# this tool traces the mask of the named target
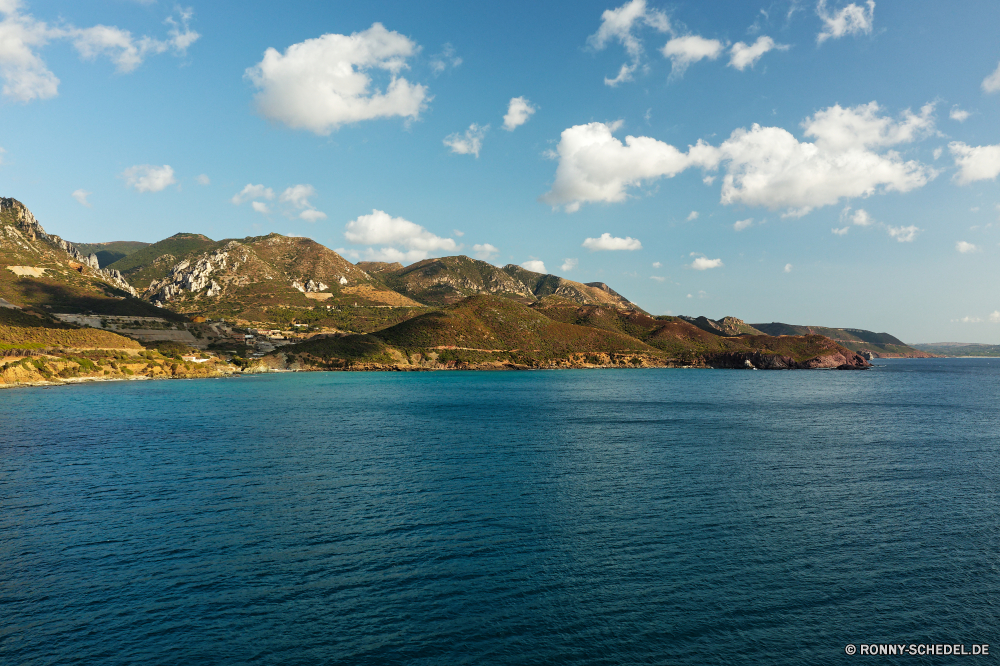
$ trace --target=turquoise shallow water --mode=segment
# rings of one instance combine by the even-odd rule
[[[392,374],[285,374],[225,380],[108,383],[0,392],[0,664],[584,664],[881,663],[875,658],[844,655],[846,643],[996,643],[1000,650],[1000,361],[961,359],[881,361],[872,372],[778,372],[655,370]],[[906,657],[884,663],[952,663],[948,657]],[[979,663],[995,657],[955,659],[956,663]]]

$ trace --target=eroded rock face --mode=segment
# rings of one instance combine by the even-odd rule
[[[221,291],[221,286],[210,277],[215,271],[225,269],[230,259],[229,252],[232,248],[233,242],[225,248],[203,256],[194,264],[187,260],[182,261],[175,265],[168,276],[160,280],[152,282],[145,292],[146,296],[157,305],[172,300],[184,291],[195,292],[208,288],[206,295],[210,297],[217,296]]]
[[[714,368],[737,369],[765,369],[769,370],[792,369],[818,369],[822,368],[837,369],[866,369],[872,366],[859,354],[839,352],[818,356],[802,362],[796,361],[790,356],[757,352],[723,352],[707,355],[704,360],[706,365]]]
[[[45,242],[67,253],[72,260],[89,268],[107,283],[136,297],[139,295],[117,270],[107,269],[101,269],[96,254],[92,253],[87,257],[74,245],[55,235],[47,234],[30,210],[20,202],[12,198],[0,198],[0,214],[6,214],[13,222],[18,231],[28,240]]]

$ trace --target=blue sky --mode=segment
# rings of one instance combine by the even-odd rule
[[[466,254],[588,281],[603,280],[654,314],[691,314],[888,331],[912,343],[950,340],[1000,343],[1000,113],[1000,4],[993,2],[678,2],[469,3],[465,2],[220,2],[0,0],[0,194],[24,201],[49,231],[78,242],[161,239],[179,231],[201,232],[217,239],[275,232],[309,236],[355,261]]]

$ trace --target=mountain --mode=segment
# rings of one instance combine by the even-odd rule
[[[311,311],[347,307],[421,307],[418,303],[390,289],[333,251],[307,238],[282,236],[278,234],[234,240],[212,241],[206,237],[189,234],[179,234],[121,260],[117,265],[124,265],[123,274],[135,280],[136,286],[143,289],[142,296],[157,305],[180,312],[201,314],[212,317],[264,322],[275,321],[273,311],[291,308],[306,318]],[[171,251],[152,257],[166,249]]]
[[[874,358],[908,357],[916,358],[929,357],[933,355],[908,345],[888,333],[877,333],[861,329],[793,325],[774,322],[766,324],[752,324],[753,327],[770,336],[793,335],[823,335],[854,351],[861,352],[870,352]]]
[[[522,303],[532,303],[549,296],[556,296],[581,304],[606,304],[636,309],[635,305],[602,283],[584,284],[556,276],[533,272],[512,264],[499,268],[489,263],[464,256],[453,256],[423,260],[404,268],[398,264],[366,263],[375,275],[388,286],[413,299],[429,305],[445,305],[455,303],[468,296],[479,294],[488,294],[504,296]]]
[[[152,281],[166,277],[175,264],[192,253],[202,252],[216,245],[215,241],[201,234],[179,233],[170,237],[137,250],[115,261],[108,267],[117,270],[138,290],[145,290]]]
[[[135,292],[119,272],[111,268],[101,269],[95,254],[85,255],[72,244],[54,235],[47,234],[32,213],[18,200],[0,197],[0,298],[18,306],[42,308],[53,312],[151,316],[161,315],[155,307],[133,296]]]
[[[384,369],[526,367],[657,367],[672,366],[790,368],[837,367],[868,367],[862,357],[819,335],[776,338],[766,336],[720,337],[677,318],[655,318],[641,312],[609,307],[541,304],[529,306],[498,295],[478,294],[431,313],[424,314],[372,334],[316,339],[284,348],[280,354],[271,355],[268,362],[277,367],[293,366],[302,369]]]
[[[73,243],[83,254],[87,255],[94,254],[98,260],[100,268],[106,268],[116,261],[129,255],[150,245],[149,243],[134,241],[112,241],[114,242],[96,243]]]
[[[760,335],[765,334],[760,330],[752,326],[747,324],[742,320],[734,317],[728,316],[718,320],[712,320],[703,316],[697,317],[690,317],[681,315],[680,318],[707,332],[723,336],[754,335]]]
[[[941,342],[937,343],[915,344],[911,346],[920,351],[938,356],[953,357],[1000,357],[1000,345],[994,345],[974,343]]]

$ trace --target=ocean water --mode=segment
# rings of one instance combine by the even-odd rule
[[[981,663],[1000,655],[1000,366],[996,359],[882,360],[871,372],[646,370],[283,374],[219,380],[126,382],[0,391],[0,664],[718,664]],[[991,643],[991,657],[848,657],[845,645]]]

